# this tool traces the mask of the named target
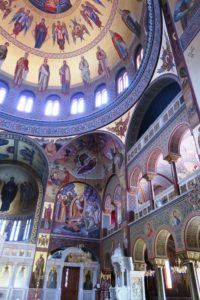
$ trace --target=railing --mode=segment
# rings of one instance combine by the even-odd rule
[[[179,181],[179,184],[181,195],[177,195],[174,189],[173,185],[168,188],[161,193],[156,196],[155,195],[154,201],[155,205],[155,209],[157,209],[178,198],[183,194],[191,190],[194,184],[197,183],[197,179],[200,179],[200,169],[198,169],[183,179]],[[135,216],[135,220],[139,219],[143,217],[149,213],[151,209],[150,208],[150,201],[148,201],[142,205],[138,208],[134,210]]]
[[[173,118],[175,114],[179,111],[180,108],[184,106],[184,102],[182,94],[182,92],[180,92],[174,99],[161,114],[145,133],[129,151],[127,157],[127,161],[128,163],[140,152],[166,124],[169,120]]]

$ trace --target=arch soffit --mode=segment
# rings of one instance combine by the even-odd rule
[[[143,238],[139,237],[134,243],[134,244],[132,248],[132,252],[133,262],[140,262],[144,263],[145,259],[144,257],[145,251],[147,248],[146,242],[145,242]]]
[[[156,172],[157,165],[159,157],[163,154],[161,149],[160,148],[156,148],[152,150],[148,156],[146,163],[146,174],[155,174]]]
[[[180,155],[180,146],[182,139],[184,135],[187,130],[191,130],[191,125],[190,127],[189,123],[185,122],[185,123],[180,124],[175,128],[173,130],[169,138],[168,143],[168,152],[171,153],[175,154]]]
[[[183,229],[184,240],[185,242],[185,246],[187,250],[193,250],[200,251],[200,215],[199,213],[194,215],[194,213],[188,217],[185,223],[185,225]]]
[[[136,142],[137,136],[143,117],[149,106],[153,100],[161,90],[171,83],[176,82],[180,84],[178,77],[172,74],[165,74],[161,76],[160,76],[152,81],[146,91],[136,105],[135,109],[132,115],[128,128],[125,143],[128,152],[131,148]],[[131,147],[129,147],[128,142],[129,140],[133,140],[133,143]]]
[[[141,178],[143,175],[143,171],[141,166],[140,165],[136,165],[138,166],[135,166],[132,172],[130,173],[128,182],[129,184],[130,189],[131,187],[135,187],[133,188],[137,187],[139,182],[140,176],[142,174]]]
[[[156,257],[167,258],[167,246],[168,240],[171,234],[172,236],[174,241],[175,247],[175,251],[176,249],[176,241],[174,232],[172,231],[170,227],[166,226],[161,227],[163,228],[158,228],[158,229],[155,236],[154,245],[154,256]]]

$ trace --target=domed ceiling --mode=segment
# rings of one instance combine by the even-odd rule
[[[80,134],[101,128],[118,118],[134,105],[143,93],[151,79],[158,59],[161,37],[161,20],[159,0],[9,0],[1,0],[0,5],[0,79],[2,84],[8,83],[8,91],[5,101],[0,103],[0,128],[30,135],[47,136],[63,136]],[[17,108],[19,97],[25,91],[31,92],[34,96],[34,102],[32,111],[21,110]],[[85,111],[74,115],[70,111],[70,101],[79,91],[84,96]],[[46,100],[55,95],[59,101],[60,108],[59,113],[56,117],[45,115]],[[129,88],[118,94],[116,90],[116,79],[121,69],[127,71]],[[108,91],[108,102],[100,107],[95,106],[95,92],[102,84]],[[140,57],[140,68],[136,67],[136,54],[138,49],[142,49],[143,57]]]
[[[12,76],[16,73],[16,62],[22,57],[26,56],[28,61],[25,80],[32,84],[38,84],[39,69],[45,60],[50,72],[48,86],[54,87],[60,85],[60,77],[64,59],[69,67],[71,79],[71,86],[83,84],[84,80],[91,81],[104,74],[102,68],[99,64],[99,55],[104,54],[108,71],[106,76],[109,76],[109,72],[121,59],[125,61],[128,55],[128,50],[134,38],[140,35],[140,27],[138,23],[141,19],[141,15],[143,6],[143,2],[138,0],[82,0],[11,0],[0,2],[0,13],[2,17],[0,28],[1,38],[1,44],[9,42],[7,57],[1,67],[2,71]],[[81,63],[85,60],[88,65],[89,72],[85,79],[81,67]]]

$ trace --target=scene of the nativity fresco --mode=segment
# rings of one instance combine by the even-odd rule
[[[200,73],[200,0],[0,0],[0,300],[196,300],[200,300]]]

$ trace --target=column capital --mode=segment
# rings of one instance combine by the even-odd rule
[[[167,258],[152,258],[154,259],[150,259],[150,263],[152,264],[154,268],[163,267],[164,267],[167,260]]]
[[[167,163],[171,163],[170,164],[174,162],[178,162],[177,161],[181,156],[181,155],[174,153],[171,152],[163,159],[169,162]]]
[[[135,262],[133,263],[134,267],[134,271],[146,271],[146,263],[142,262]]]
[[[196,262],[200,260],[200,252],[192,251],[184,251],[186,252],[182,252],[177,254],[180,259],[185,263],[190,262]]]
[[[152,172],[149,172],[143,175],[144,180],[145,179],[148,181],[152,181],[156,174]]]
[[[131,186],[128,190],[128,191],[130,194],[134,194],[138,192],[139,191],[139,187],[137,187]]]

